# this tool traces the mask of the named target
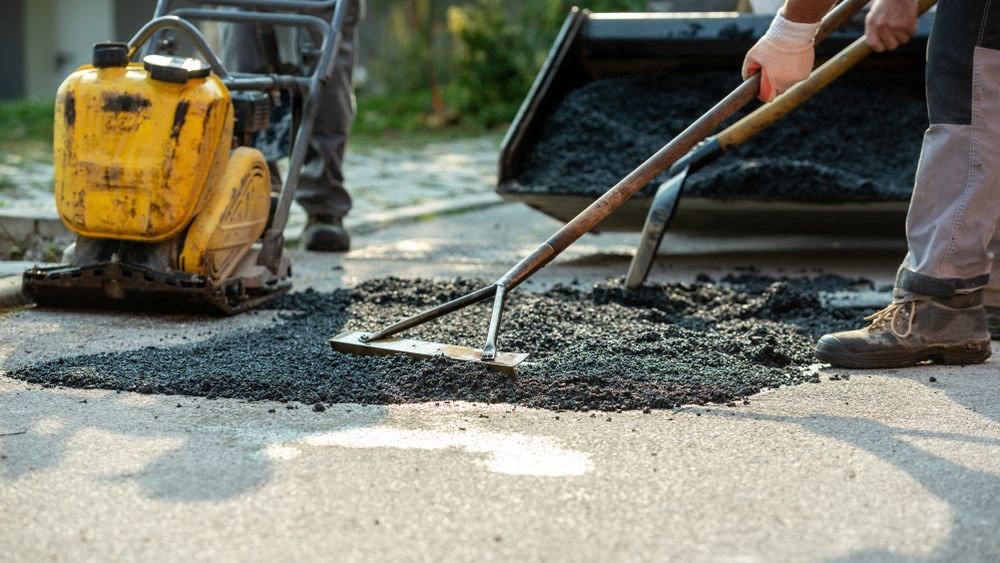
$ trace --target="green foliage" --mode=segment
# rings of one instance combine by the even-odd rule
[[[385,33],[388,37],[379,41],[379,64],[374,70],[377,80],[387,85],[395,92],[413,92],[430,89],[429,75],[444,71],[448,65],[437,54],[440,49],[439,33],[441,24],[436,16],[440,11],[435,0],[388,0],[381,9],[387,12]]]
[[[408,95],[394,94],[375,94],[360,96],[358,100],[357,116],[353,128],[353,133],[362,135],[373,134],[388,130],[405,132],[416,130],[422,127],[423,116],[431,105],[429,91],[418,91]]]
[[[0,143],[11,141],[51,141],[53,132],[54,116],[54,101],[1,101],[0,106]]]
[[[430,91],[420,91],[410,94],[371,94],[358,96],[358,111],[350,139],[350,145],[355,148],[373,146],[395,145],[409,147],[419,146],[428,142],[446,141],[473,136],[479,136],[492,133],[473,120],[438,122],[434,119]],[[453,86],[445,90],[445,98],[456,99]]]
[[[382,0],[368,4],[373,16],[362,36],[369,59],[371,80],[359,99],[361,104],[379,106],[369,117],[359,116],[358,130],[367,131],[381,123],[394,129],[399,125],[403,130],[437,128],[459,122],[468,127],[492,128],[509,122],[525,96],[571,7],[577,5],[597,11],[636,11],[646,8],[647,0]],[[364,99],[373,95],[379,99],[369,102]]]
[[[513,4],[502,0],[477,0],[467,5],[453,6],[448,11],[449,28],[457,44],[456,70],[457,104],[464,116],[488,127],[503,124],[512,119],[542,64],[571,6],[576,5],[596,11],[635,11],[645,8],[646,0],[595,0],[580,2],[569,0],[539,0]]]
[[[460,46],[457,63],[458,106],[461,111],[488,127],[502,123],[513,116],[539,64],[539,53],[522,22],[510,19],[504,9],[503,0],[479,0],[476,4],[466,7],[453,7],[449,13],[449,27]]]

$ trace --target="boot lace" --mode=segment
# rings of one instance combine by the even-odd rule
[[[914,319],[916,310],[917,300],[911,299],[904,299],[899,301],[895,301],[885,308],[863,319],[872,323],[868,329],[870,331],[878,329],[887,324],[891,332],[898,338],[905,339],[912,335],[914,327]],[[905,331],[901,331],[897,328],[895,320],[897,315],[908,308],[907,322]]]

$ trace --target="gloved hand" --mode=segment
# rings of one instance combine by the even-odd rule
[[[768,31],[748,53],[745,60],[742,73],[745,80],[759,71],[761,75],[760,99],[765,102],[769,102],[799,82],[809,77],[815,62],[814,38],[821,24],[796,23],[785,18],[780,12],[773,21]]]

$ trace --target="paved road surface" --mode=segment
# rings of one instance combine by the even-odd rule
[[[559,413],[493,405],[435,404],[390,407],[339,404],[322,413],[276,404],[42,388],[0,377],[0,560],[66,560],[353,560],[896,561],[1000,560],[1000,371],[994,363],[970,368],[926,368],[871,373],[766,393],[739,407],[702,407],[655,413]],[[299,287],[332,288],[391,273],[406,277],[490,276],[500,273],[556,225],[515,205],[387,230],[360,240],[358,250],[342,259],[298,254]],[[275,319],[264,313],[229,319],[155,318],[29,310],[0,316],[0,371],[42,358],[190,340],[267,325]],[[689,279],[702,272],[715,275],[757,263],[764,271],[793,273],[818,268],[890,282],[900,247],[858,251],[826,241],[821,251],[800,241],[728,241],[721,251],[713,241],[681,239],[669,241],[674,253],[656,265],[656,278]],[[575,280],[586,283],[622,274],[634,236],[589,237],[527,289]]]

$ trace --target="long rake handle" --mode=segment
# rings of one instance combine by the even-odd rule
[[[751,102],[759,94],[760,78],[758,74],[746,80],[725,98],[676,137],[669,143],[521,261],[494,284],[390,325],[375,333],[363,336],[362,342],[378,341],[401,333],[473,304],[493,298],[494,305],[482,358],[486,361],[496,357],[496,343],[506,295],[547,264],[577,240],[596,226],[657,176],[687,154],[699,143],[706,139],[727,120]],[[824,18],[815,40],[817,45],[862,9],[869,0],[846,0],[839,4]]]
[[[727,120],[751,102],[760,91],[760,75],[756,74],[745,81],[730,94],[592,204],[504,275],[496,285],[512,290],[546,265],[584,235],[589,232],[661,173],[687,154],[694,147],[713,133]],[[820,43],[867,4],[868,0],[846,0],[833,9],[824,19],[816,38],[816,44]]]

